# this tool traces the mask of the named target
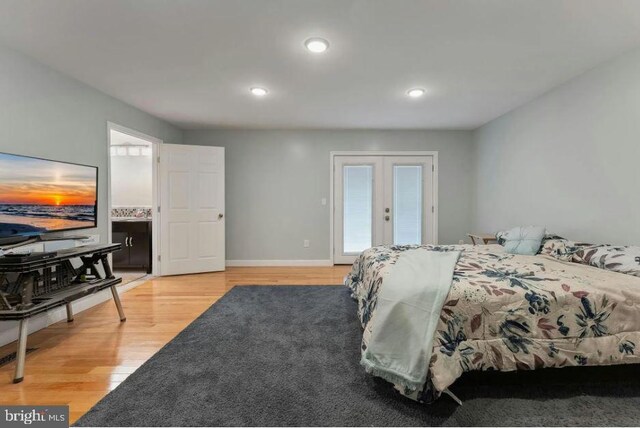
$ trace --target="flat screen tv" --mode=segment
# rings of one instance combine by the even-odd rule
[[[34,237],[51,232],[97,227],[97,186],[98,168],[96,167],[10,154],[0,152],[0,240],[5,242],[14,238]]]

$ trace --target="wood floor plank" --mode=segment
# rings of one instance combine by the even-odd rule
[[[224,272],[156,278],[122,294],[121,298],[127,318],[127,323],[119,323],[115,306],[111,300],[77,314],[73,323],[62,321],[29,336],[28,345],[39,349],[27,355],[25,379],[21,384],[12,384],[14,363],[0,367],[0,403],[6,405],[69,405],[71,424],[117,386],[203,312],[236,285],[312,285],[341,284],[349,269],[348,265],[327,267],[233,267]],[[15,351],[15,342],[0,348],[0,357]]]

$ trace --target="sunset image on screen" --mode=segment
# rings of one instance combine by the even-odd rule
[[[0,237],[19,235],[38,234],[50,231],[94,226],[96,219],[96,169],[91,167],[0,153]]]

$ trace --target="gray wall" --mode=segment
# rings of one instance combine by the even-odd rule
[[[0,46],[0,151],[91,165],[99,166],[99,222],[97,231],[101,236],[102,241],[106,243],[107,223],[107,158],[109,154],[107,143],[107,122],[111,121],[161,139],[169,143],[181,143],[182,131],[160,120],[84,84],[55,71],[18,53]],[[93,230],[86,233],[97,233]]]
[[[325,260],[330,258],[329,243],[330,218],[329,213],[330,151],[363,150],[439,150],[439,238],[441,243],[455,243],[464,238],[471,222],[472,152],[470,131],[409,131],[289,130],[285,131],[261,130],[213,130],[209,131],[184,131],[184,144],[221,146],[226,148],[226,204],[227,260]],[[303,248],[304,239],[310,239],[310,248]],[[321,206],[321,198],[327,198],[327,206]]]
[[[474,136],[476,153],[475,224],[477,230],[490,232],[516,225],[546,225],[547,229],[572,239],[607,243],[640,245],[640,49],[590,71],[476,130]]]

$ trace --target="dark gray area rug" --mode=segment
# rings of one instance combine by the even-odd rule
[[[79,420],[77,426],[361,426],[458,425],[505,426],[612,425],[640,425],[640,371],[637,366],[551,369],[531,372],[503,373],[475,373],[466,375],[451,388],[465,403],[460,407],[445,395],[432,405],[420,405],[397,394],[388,383],[367,375],[359,364],[361,329],[357,320],[355,303],[343,286],[239,286],[230,291]]]

